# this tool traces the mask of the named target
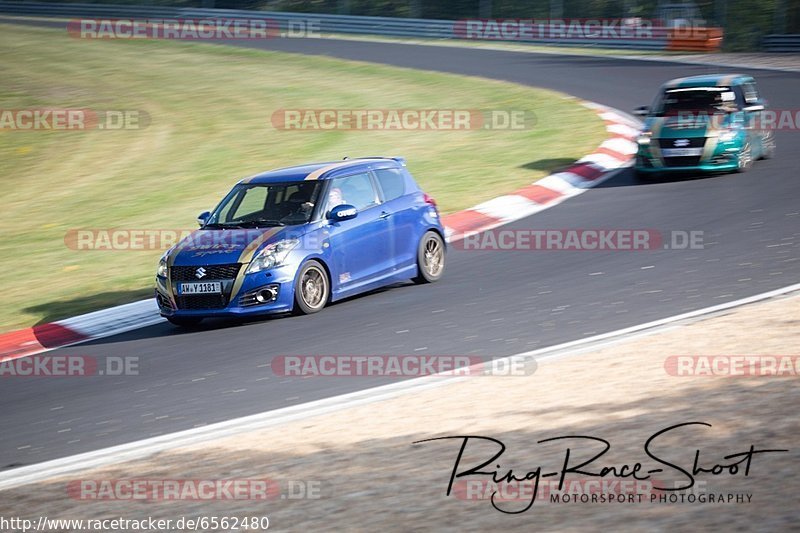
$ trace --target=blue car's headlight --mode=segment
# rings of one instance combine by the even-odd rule
[[[157,276],[162,277],[166,277],[167,275],[167,271],[168,269],[166,260],[163,257],[159,262],[157,272]]]
[[[157,272],[157,276],[162,277],[167,277],[168,269],[167,261],[170,254],[174,247],[174,246],[166,251],[162,256],[159,261]]]
[[[252,260],[245,273],[253,273],[269,269],[283,265],[290,252],[299,245],[300,239],[287,239],[271,244],[266,247]]]

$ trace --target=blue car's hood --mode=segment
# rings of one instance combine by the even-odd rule
[[[297,238],[309,229],[305,226],[276,227],[252,229],[197,230],[179,242],[169,253],[169,261],[171,265],[182,266],[226,264],[245,262],[249,262],[258,251],[269,244],[288,238]]]

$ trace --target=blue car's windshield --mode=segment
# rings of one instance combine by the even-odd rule
[[[320,191],[321,181],[310,181],[309,182],[256,184],[239,184],[228,194],[214,211],[204,227],[209,228],[282,226],[303,224],[310,221]]]

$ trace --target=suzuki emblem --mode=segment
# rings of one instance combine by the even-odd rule
[[[195,276],[199,279],[205,276],[206,274],[206,270],[202,267],[201,267],[196,270]]]
[[[690,143],[688,139],[679,139],[674,141],[674,146],[677,147],[685,147],[689,145]]]

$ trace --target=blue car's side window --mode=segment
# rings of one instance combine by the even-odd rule
[[[379,169],[374,171],[380,186],[383,193],[384,201],[388,202],[397,198],[405,194],[405,178],[399,169]]]
[[[362,173],[349,176],[333,179],[329,191],[326,212],[337,205],[346,204],[354,205],[360,212],[378,203],[377,195],[371,179],[369,173]]]

